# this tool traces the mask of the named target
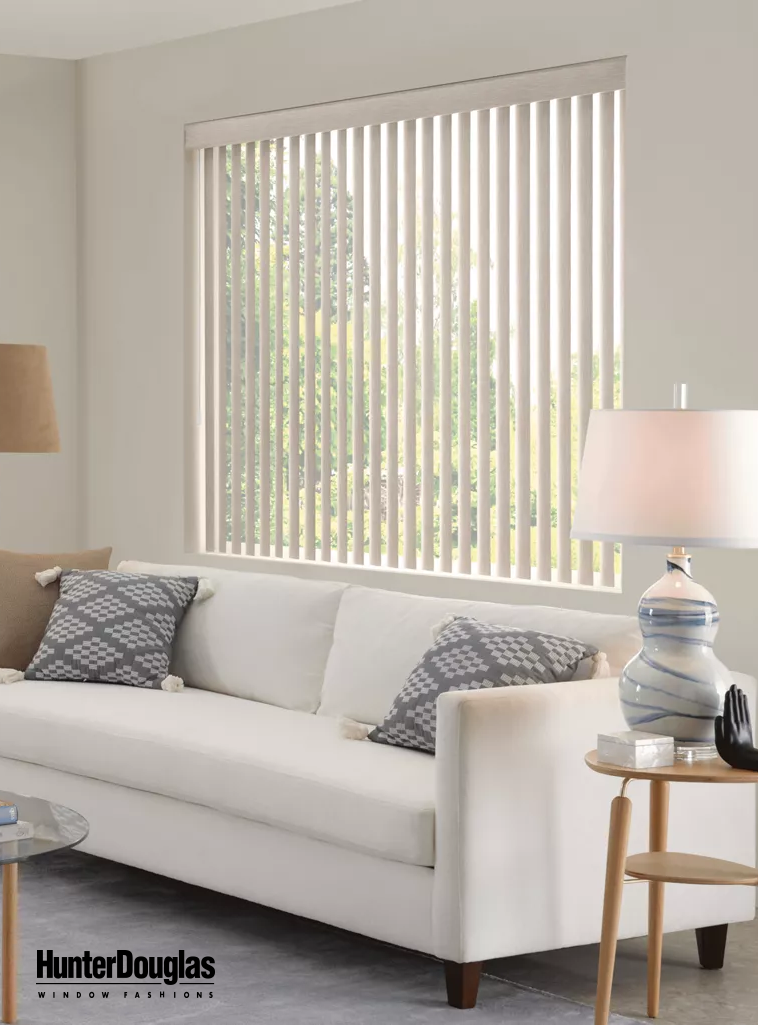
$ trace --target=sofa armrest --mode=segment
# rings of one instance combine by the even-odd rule
[[[596,747],[597,733],[625,729],[615,678],[543,685],[445,693],[438,701],[436,772],[436,852],[434,898],[435,954],[447,960],[462,962],[597,941],[599,930],[610,802],[621,781],[593,773],[584,764],[584,753]],[[686,785],[680,785],[672,808],[669,835],[670,847],[755,864],[755,788],[748,786]],[[630,851],[647,849],[647,785],[639,782],[631,795],[635,804]],[[722,898],[723,922],[751,918],[755,895],[747,892],[733,903]],[[674,905],[667,929],[712,924],[706,905],[695,907],[691,926]],[[739,684],[755,698],[755,680],[734,674]],[[642,933],[630,908],[630,920],[621,932],[631,935]]]

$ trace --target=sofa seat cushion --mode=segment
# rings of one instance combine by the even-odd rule
[[[0,752],[2,756],[198,804],[392,860],[430,867],[434,861],[434,760],[426,754],[343,739],[337,720],[192,688],[172,693],[78,683],[24,681],[0,688]]]

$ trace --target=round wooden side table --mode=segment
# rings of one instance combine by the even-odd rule
[[[653,1019],[659,1014],[663,924],[664,888],[665,883],[680,883],[710,885],[758,885],[758,869],[704,856],[667,851],[669,783],[758,783],[758,773],[733,769],[720,759],[691,764],[681,763],[661,768],[633,769],[599,762],[596,750],[585,755],[585,762],[593,771],[623,779],[620,795],[613,799],[611,810],[594,1025],[608,1025],[624,879],[625,875],[648,881],[647,1014]],[[634,779],[650,781],[650,799],[649,852],[626,857],[632,805],[626,794],[627,784]]]

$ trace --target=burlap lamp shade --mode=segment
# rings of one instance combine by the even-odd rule
[[[51,379],[46,348],[38,345],[0,344],[0,452],[30,453],[35,452],[59,452],[60,446]]]

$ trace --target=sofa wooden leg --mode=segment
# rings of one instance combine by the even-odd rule
[[[461,1009],[470,1009],[476,1006],[482,962],[459,963],[450,961],[444,961],[448,1003],[450,1006]]]
[[[728,928],[728,924],[700,928],[696,930],[697,945],[700,964],[702,968],[710,970],[718,970],[723,968]]]

